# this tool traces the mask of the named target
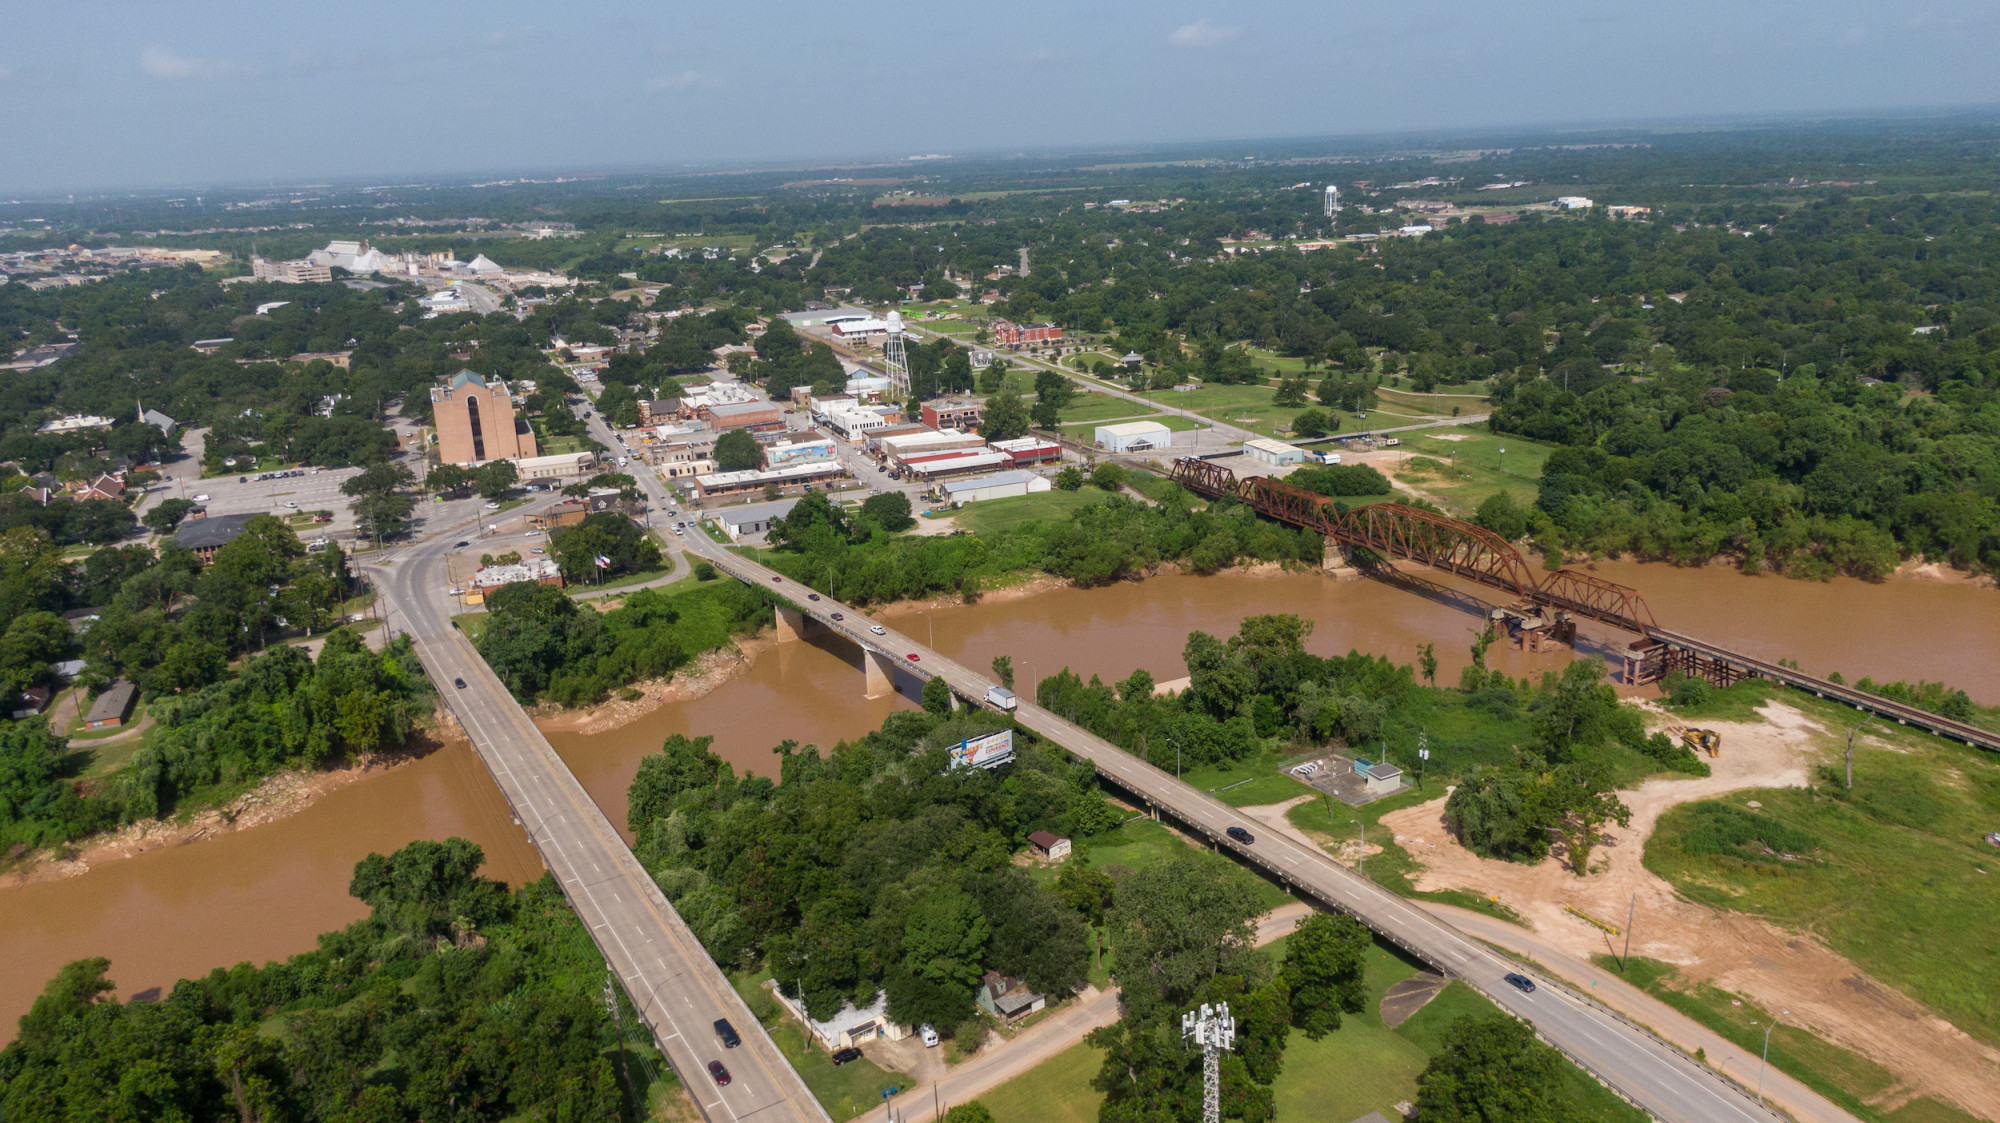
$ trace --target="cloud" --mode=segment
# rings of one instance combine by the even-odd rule
[[[1019,55],[1017,60],[1020,65],[1027,67],[1049,67],[1058,64],[1062,57],[1053,50],[1045,46],[1035,48]]]
[[[1178,48],[1199,49],[1219,47],[1234,41],[1242,36],[1244,30],[1241,26],[1215,24],[1205,17],[1176,29],[1168,36],[1169,44]]]
[[[539,28],[534,25],[523,25],[512,27],[495,29],[483,33],[476,38],[481,47],[498,50],[515,46],[540,38]]]
[[[712,80],[700,70],[689,69],[672,74],[655,76],[646,80],[644,87],[648,93],[657,93],[687,90],[712,85]]]
[[[244,68],[228,63],[193,58],[177,54],[166,48],[155,45],[147,48],[141,54],[140,65],[143,72],[152,77],[163,80],[212,79],[245,74]]]

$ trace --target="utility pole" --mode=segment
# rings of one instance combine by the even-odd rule
[[[1221,1123],[1219,1058],[1222,1052],[1232,1050],[1235,1033],[1235,1024],[1226,1002],[1214,1007],[1203,1003],[1198,1013],[1191,1012],[1183,1014],[1182,1027],[1184,1044],[1191,1039],[1202,1051],[1204,1088],[1203,1123]]]
[[[1418,741],[1419,779],[1419,785],[1420,795],[1423,791],[1423,784],[1424,768],[1429,756],[1427,745],[1427,732],[1420,726]]]
[[[1851,791],[1853,784],[1854,740],[1858,727],[1851,727],[1848,735],[1845,755],[1846,773],[1846,789]]]
[[[1636,909],[1636,893],[1633,893],[1628,907],[1628,920],[1625,932],[1624,954],[1621,958],[1621,970],[1625,964],[1629,962],[1629,956],[1632,927]]]

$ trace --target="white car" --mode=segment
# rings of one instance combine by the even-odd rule
[[[293,509],[298,509],[298,503],[291,501],[287,501],[284,505],[288,508]]]
[[[501,504],[497,502],[489,502],[484,505],[486,510],[500,510]]]
[[[193,502],[204,503],[210,501],[210,496],[205,493],[198,493],[193,498]]]
[[[880,635],[885,634],[885,629],[879,624],[877,625],[870,625],[870,631],[875,634]]]

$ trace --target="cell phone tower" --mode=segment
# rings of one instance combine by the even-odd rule
[[[1235,1025],[1226,1002],[1213,1007],[1204,1003],[1198,1011],[1183,1014],[1182,1025],[1184,1043],[1190,1040],[1202,1050],[1204,1089],[1203,1123],[1221,1123],[1219,1058],[1222,1053],[1233,1049]]]
[[[911,390],[911,384],[903,334],[903,321],[899,311],[891,310],[886,317],[887,332],[884,344],[884,361],[888,378],[891,382],[892,390],[899,400],[906,400]]]
[[[1324,198],[1324,215],[1328,218],[1334,218],[1341,209],[1338,190],[1336,185],[1330,184],[1325,187]]]

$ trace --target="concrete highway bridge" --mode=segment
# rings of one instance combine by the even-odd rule
[[[1706,1123],[1778,1119],[1753,1098],[1638,1026],[1550,981],[1526,995],[1503,980],[1516,966],[1449,925],[1336,862],[1325,853],[1269,831],[1243,813],[1024,698],[1012,716],[1023,727],[1095,765],[1100,775],[1150,809],[1321,907],[1348,913],[1388,940],[1446,974],[1464,980],[1507,1011],[1530,1022],[1544,1039],[1631,1101],[1669,1123]],[[689,534],[689,546],[725,572],[778,598],[780,637],[820,630],[858,645],[872,690],[891,685],[898,670],[919,680],[943,679],[958,699],[980,706],[994,681],[828,597],[709,541],[705,534]],[[1241,845],[1226,834],[1234,826],[1254,833],[1255,842]],[[1827,1104],[1830,1117],[1843,1115]]]
[[[1412,561],[1512,594],[1521,604],[1553,613],[1552,623],[1560,630],[1571,616],[1592,619],[1635,634],[1624,654],[1624,682],[1650,684],[1674,669],[1724,687],[1749,677],[1761,677],[1988,751],[2000,752],[1999,734],[1659,626],[1639,591],[1575,570],[1561,569],[1539,575],[1510,543],[1478,525],[1403,503],[1374,503],[1352,506],[1269,477],[1238,478],[1228,469],[1203,459],[1187,458],[1176,461],[1170,478],[1205,498],[1235,498],[1264,516],[1317,532],[1330,543],[1366,548],[1384,556]]]
[[[408,548],[391,564],[370,567],[389,624],[410,634],[423,666],[490,771],[528,835],[620,981],[654,1040],[709,1123],[831,1123],[830,1118],[614,828],[522,708],[448,617],[444,560],[452,548],[448,533]],[[727,1019],[743,1040],[739,1048],[725,1048],[712,1028],[717,1019]],[[725,1065],[732,1082],[720,1087],[706,1069],[711,1060]]]

